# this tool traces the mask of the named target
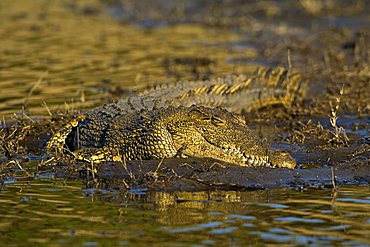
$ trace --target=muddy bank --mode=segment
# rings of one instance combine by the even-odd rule
[[[56,161],[46,155],[44,148],[51,135],[76,115],[72,113],[67,113],[56,115],[49,120],[33,121],[27,118],[21,118],[11,126],[1,130],[2,146],[5,156],[0,156],[0,160],[3,164],[1,172],[0,183],[13,179],[31,180],[43,177],[56,177],[66,179],[83,179],[88,187],[136,191],[144,190],[169,192],[178,191],[235,190],[260,190],[285,187],[302,190],[308,187],[323,188],[339,186],[344,184],[359,185],[369,185],[370,179],[370,166],[369,123],[368,118],[347,118],[343,120],[343,127],[347,130],[347,134],[337,133],[330,124],[328,119],[304,120],[308,117],[298,112],[304,108],[298,105],[288,109],[280,107],[264,109],[260,111],[251,113],[246,116],[255,132],[276,148],[283,149],[291,153],[299,165],[297,169],[282,169],[241,167],[209,159],[199,159],[195,158],[136,161],[128,161],[126,165],[122,163],[109,163],[96,165],[76,163],[72,161]],[[19,176],[19,167],[26,167],[24,175]],[[29,163],[36,160],[37,165],[32,167]],[[285,125],[288,119],[289,125]],[[335,134],[339,135],[336,139]]]
[[[174,191],[231,190],[243,190],[270,189],[280,187],[288,187],[300,190],[304,190],[306,187],[329,188],[346,184],[357,185],[368,185],[370,181],[370,161],[366,158],[352,160],[354,161],[340,163],[334,166],[328,166],[316,168],[281,169],[242,167],[232,165],[210,159],[195,159],[176,159],[144,161],[135,161],[127,162],[126,165],[119,163],[111,163],[93,167],[86,165],[57,166],[52,169],[56,177],[84,179],[87,183],[88,187],[93,187],[103,189],[114,189],[145,190],[169,192]]]

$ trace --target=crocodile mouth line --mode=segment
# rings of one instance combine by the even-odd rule
[[[222,146],[224,147],[220,147],[224,153],[230,154],[234,156],[238,156],[246,166],[255,166],[255,167],[259,166],[275,168],[276,167],[272,165],[269,160],[269,156],[260,156],[256,155],[248,154],[240,150],[240,148],[236,148],[227,146]]]
[[[255,167],[260,166],[265,167],[276,168],[277,166],[271,164],[270,159],[268,155],[263,156],[248,154],[244,152],[239,148],[241,147],[232,147],[225,145],[226,146],[215,145],[217,144],[211,142],[207,139],[203,137],[209,144],[218,148],[224,153],[228,154],[228,155],[240,158],[245,166]]]

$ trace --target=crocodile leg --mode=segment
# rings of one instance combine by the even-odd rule
[[[52,137],[47,143],[45,148],[46,148],[47,153],[52,154],[59,154],[64,153],[66,142],[67,137],[73,130],[73,128],[77,127],[79,123],[85,119],[87,117],[84,115],[79,115],[79,116],[71,121],[67,124]]]

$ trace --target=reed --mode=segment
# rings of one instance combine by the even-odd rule
[[[344,91],[344,84],[339,91],[339,97],[338,95],[335,99],[335,105],[330,101],[331,112],[329,116],[329,120],[332,127],[332,131],[330,131],[332,137],[330,141],[336,144],[341,144],[348,145],[349,139],[344,128],[342,126],[338,126],[337,122],[338,118],[338,113],[341,101]]]

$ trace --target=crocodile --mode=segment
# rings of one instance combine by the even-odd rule
[[[46,146],[47,153],[60,157],[72,156],[75,160],[97,163],[115,161],[158,159],[177,157],[207,157],[242,166],[257,166],[294,168],[297,164],[290,154],[284,151],[274,149],[259,139],[247,125],[245,119],[239,114],[241,110],[249,111],[273,104],[291,105],[303,91],[301,76],[286,69],[279,67],[274,69],[259,68],[255,73],[248,75],[230,76],[208,81],[183,81],[173,84],[165,84],[132,97],[98,107],[78,117],[67,124],[50,139]]]

